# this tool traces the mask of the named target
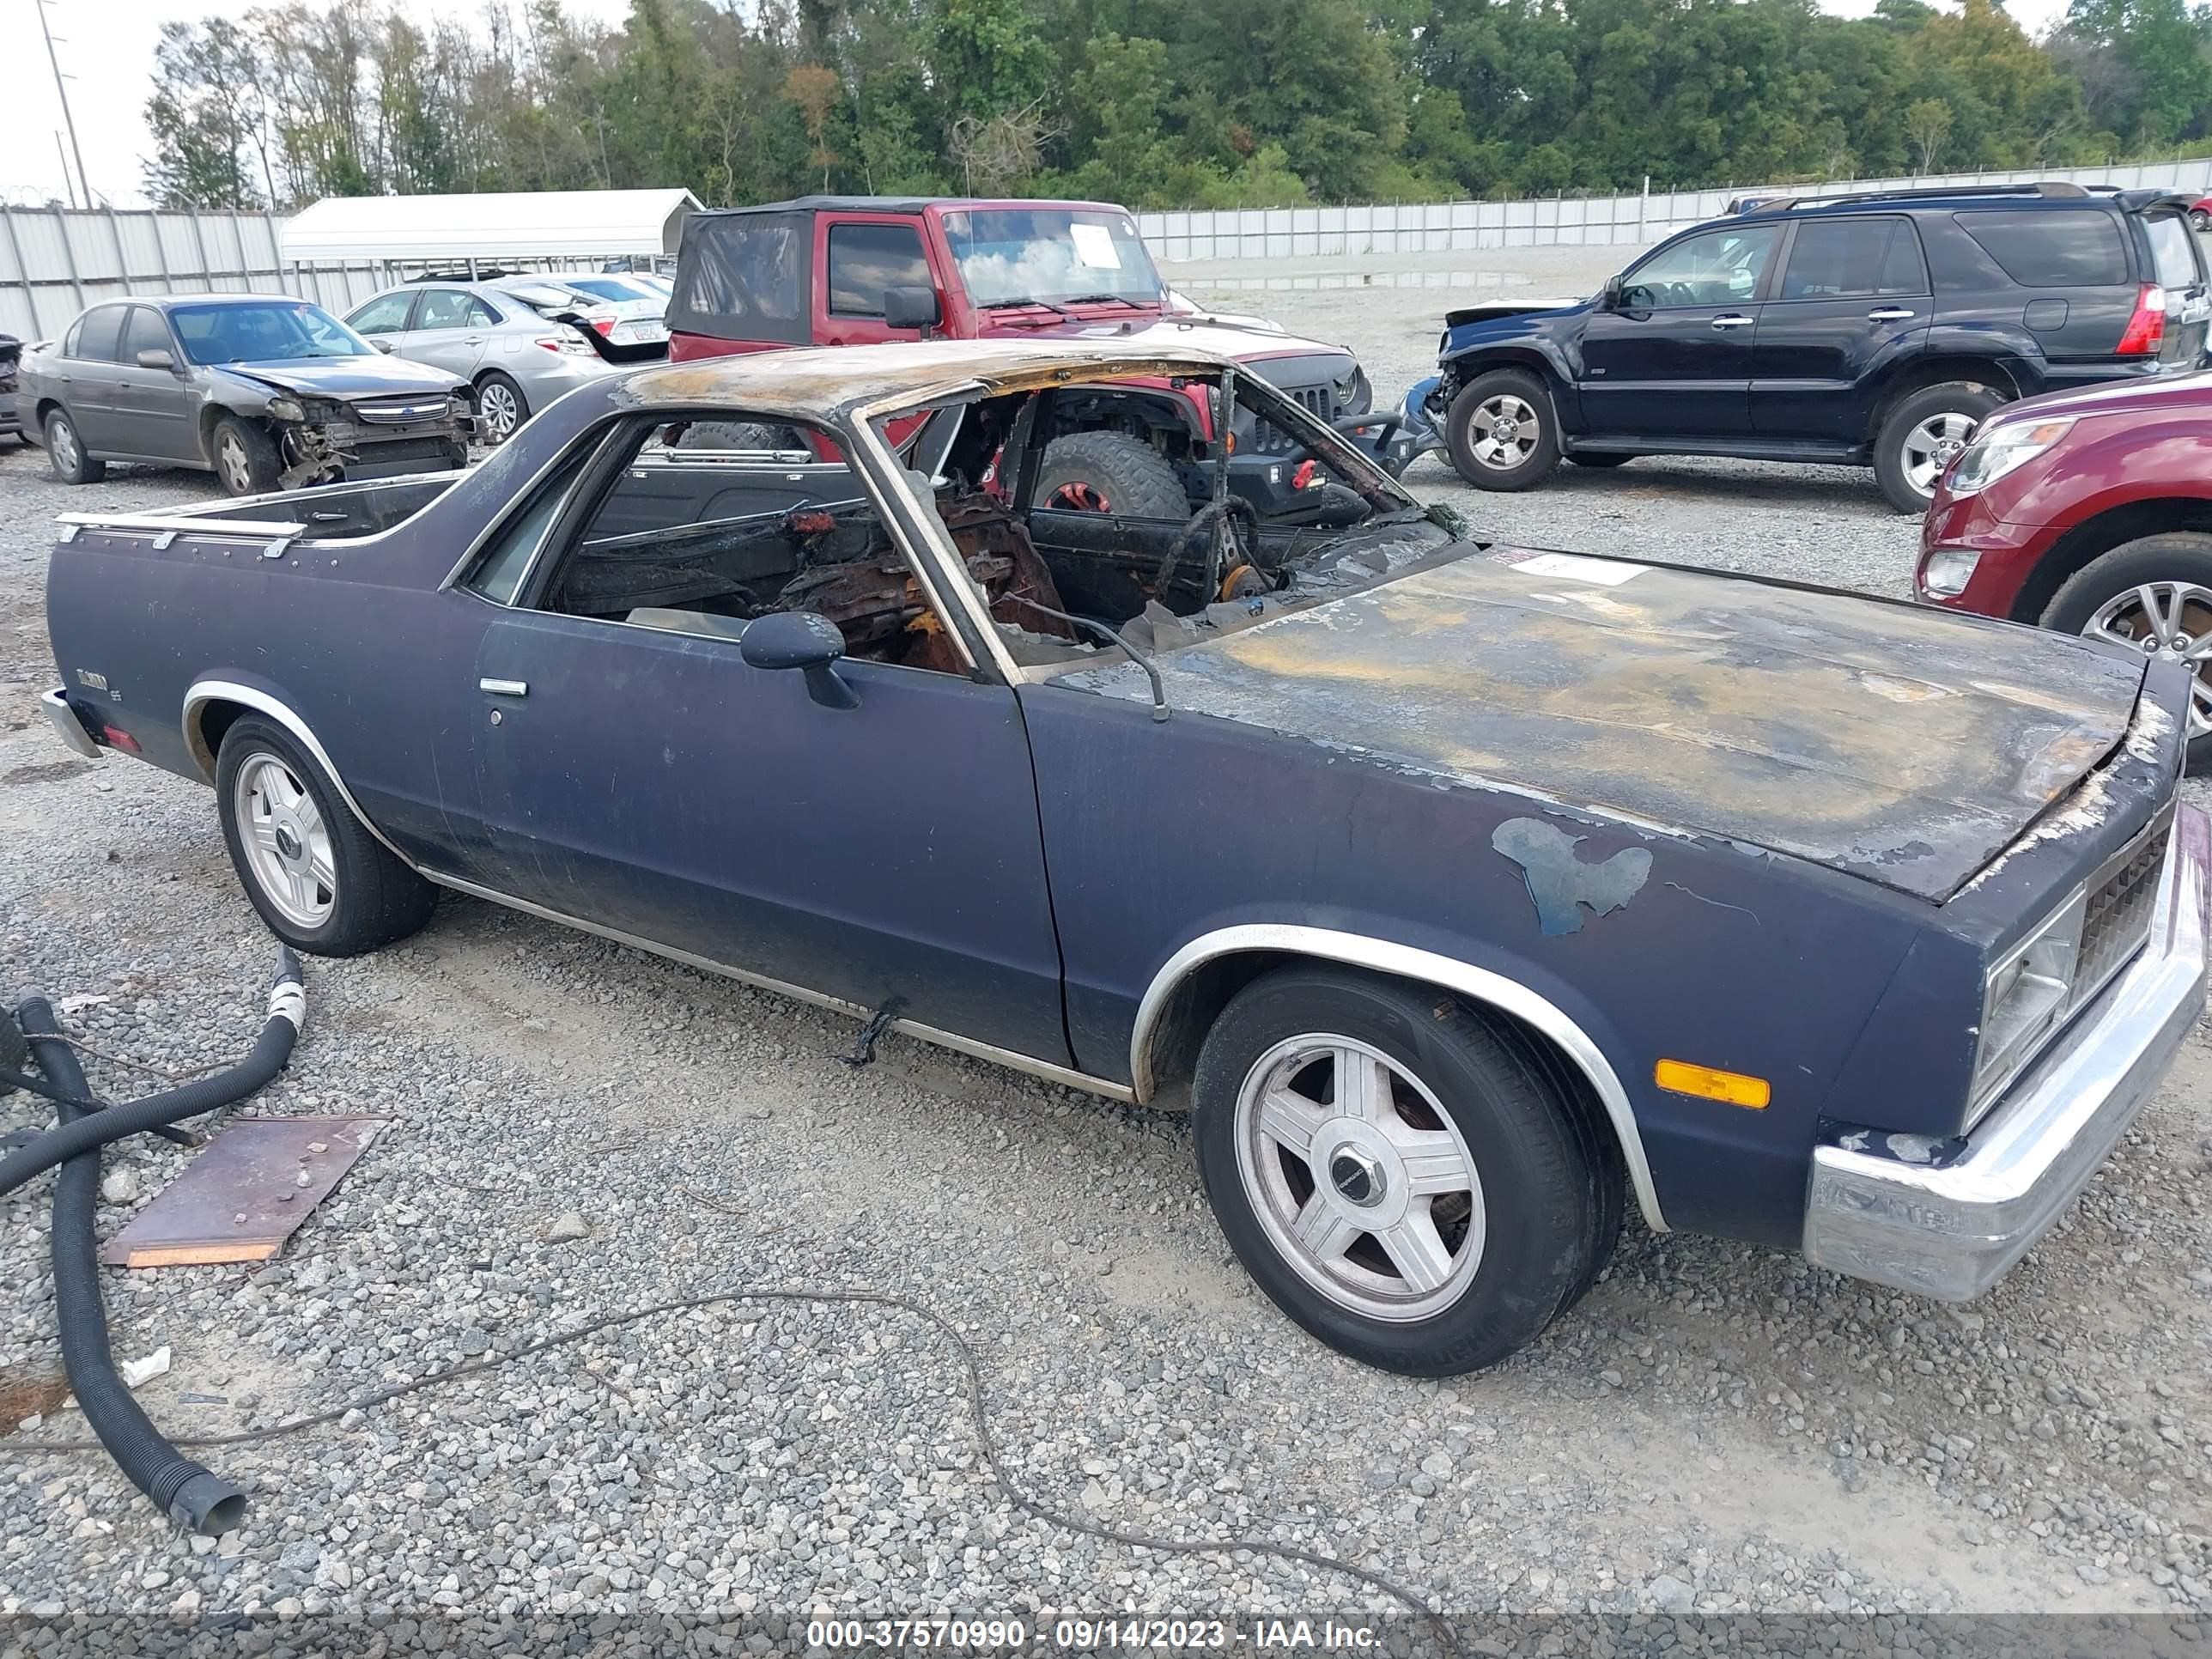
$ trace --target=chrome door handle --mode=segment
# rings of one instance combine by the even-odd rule
[[[1711,326],[1717,329],[1729,329],[1751,325],[1755,319],[1737,314],[1728,314],[1716,317],[1711,320]]]
[[[471,345],[479,345],[484,343],[482,336],[464,337],[463,343]]]
[[[1867,313],[1869,320],[1885,322],[1906,320],[1913,318],[1917,314],[1913,310],[1899,307],[1878,307]]]
[[[495,678],[481,678],[479,682],[480,690],[491,695],[520,698],[526,696],[528,688],[525,681]]]

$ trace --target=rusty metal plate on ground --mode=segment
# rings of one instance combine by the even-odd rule
[[[185,1170],[104,1246],[100,1258],[106,1265],[135,1267],[253,1261],[269,1259],[331,1190],[389,1121],[375,1117],[239,1117],[231,1119]]]

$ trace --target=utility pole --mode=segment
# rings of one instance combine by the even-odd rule
[[[46,7],[51,0],[33,0],[40,19],[52,70],[69,135],[70,149],[75,158],[77,180],[82,186],[86,207],[91,206],[91,190],[84,166],[64,82],[66,78],[59,69],[58,57],[46,13]],[[76,191],[72,189],[70,196],[73,205],[76,204]],[[65,183],[68,168],[64,166]]]

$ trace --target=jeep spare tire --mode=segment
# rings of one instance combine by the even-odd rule
[[[1033,500],[1034,506],[1172,520],[1179,524],[1188,517],[1190,507],[1182,481],[1172,465],[1146,443],[1121,433],[1091,430],[1057,437],[1048,446]]]

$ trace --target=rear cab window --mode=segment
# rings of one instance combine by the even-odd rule
[[[2092,209],[2051,210],[1966,210],[1953,214],[1954,222],[2019,286],[2033,288],[2119,287],[2130,282],[2128,263],[2117,214]]]

